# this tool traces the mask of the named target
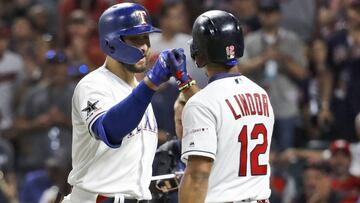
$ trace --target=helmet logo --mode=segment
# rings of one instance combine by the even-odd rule
[[[135,11],[135,17],[136,15],[138,19],[141,24],[147,24],[146,19],[147,13],[144,11]]]
[[[231,46],[226,46],[226,51],[227,59],[231,59],[235,58],[235,49],[234,45],[229,45]]]

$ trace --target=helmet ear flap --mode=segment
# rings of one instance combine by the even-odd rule
[[[194,61],[196,56],[198,54],[198,50],[194,44],[192,39],[190,42],[190,49],[191,57]]]
[[[113,54],[115,51],[115,47],[110,44],[108,40],[105,40],[106,45],[109,49],[111,54]]]

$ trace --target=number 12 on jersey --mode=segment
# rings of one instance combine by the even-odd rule
[[[258,160],[260,154],[264,154],[266,151],[268,146],[267,135],[267,130],[264,124],[260,123],[262,124],[255,124],[255,125],[251,132],[250,136],[251,140],[258,139],[259,135],[263,135],[263,143],[259,144],[256,145],[254,149],[250,152],[250,165],[251,175],[266,175],[267,173],[267,165],[259,165]],[[248,128],[246,124],[242,129],[238,137],[238,142],[241,142],[240,157],[239,171],[238,176],[247,176],[248,153]]]

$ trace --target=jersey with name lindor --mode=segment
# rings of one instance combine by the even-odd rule
[[[269,153],[274,121],[274,113],[267,94],[265,90],[244,76],[234,76],[216,80],[210,83],[203,89],[193,96],[187,103],[184,108],[182,119],[184,131],[182,142],[182,154],[181,159],[186,163],[189,155],[205,156],[214,160],[209,180],[208,190],[205,202],[209,203],[220,202],[229,202],[245,200],[259,200],[269,198],[271,192],[270,187],[270,179]]]
[[[124,137],[119,148],[111,148],[102,141],[97,138],[91,130],[92,125],[99,116],[103,114],[109,109],[127,97],[131,92],[134,89],[103,66],[92,72],[83,78],[78,84],[75,90],[72,103],[73,145],[72,149],[73,169],[69,175],[68,182],[72,185],[91,192],[107,195],[116,194],[121,194],[127,197],[142,199],[151,199],[151,194],[148,188],[150,183],[152,172],[152,164],[157,145],[157,126],[154,114],[150,104],[137,128]],[[117,122],[120,126],[125,118],[120,118]]]

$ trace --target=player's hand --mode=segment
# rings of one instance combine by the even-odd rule
[[[164,50],[166,51],[162,51],[159,56],[152,68],[146,73],[147,78],[155,85],[158,86],[167,81],[168,81],[171,75],[170,72],[169,67],[168,67],[166,62],[168,57],[169,50]]]
[[[168,59],[167,63],[169,64],[171,75],[175,77],[177,84],[180,87],[185,84],[192,80],[192,79],[188,73],[187,74],[186,63],[186,57],[182,48],[178,49],[176,49],[170,50],[172,51],[168,53]]]

